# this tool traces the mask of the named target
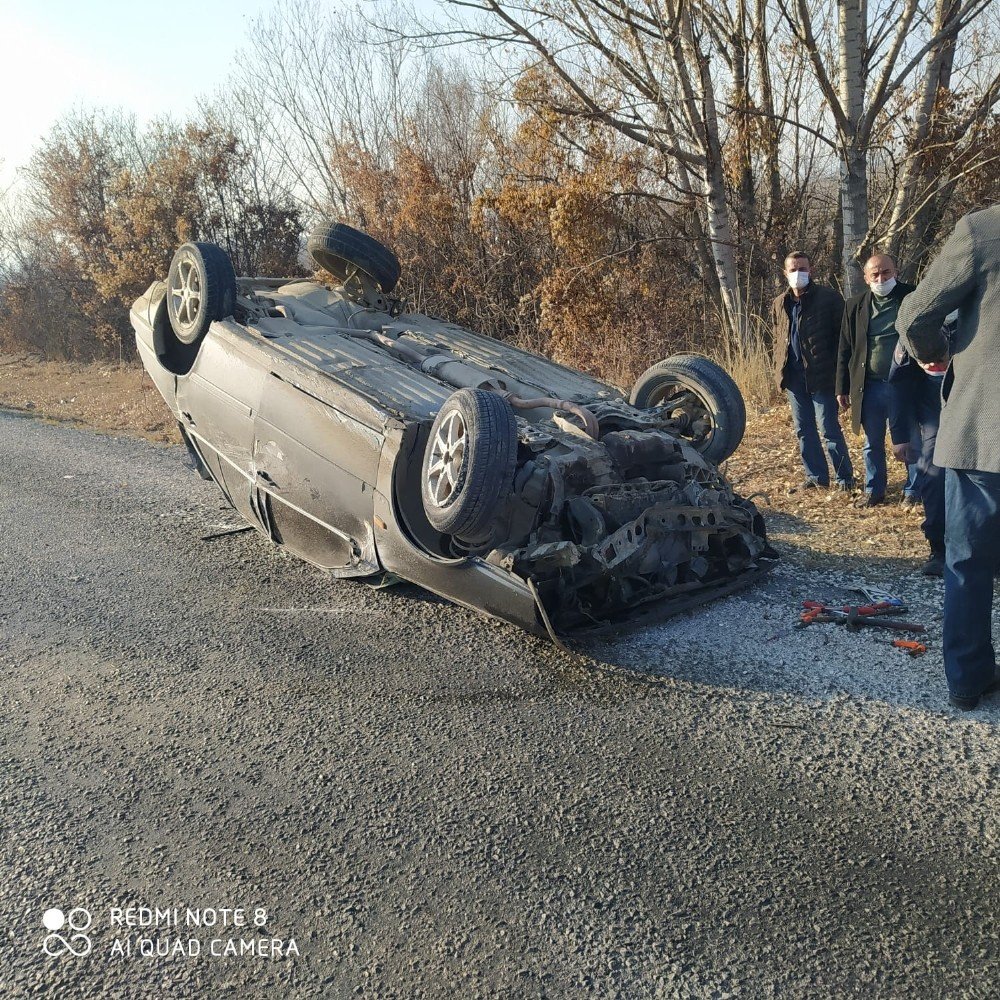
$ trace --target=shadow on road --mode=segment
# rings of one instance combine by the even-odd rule
[[[940,647],[942,582],[917,575],[915,561],[874,558],[865,562],[861,573],[857,558],[824,557],[823,569],[800,565],[802,553],[785,544],[786,557],[767,578],[748,590],[651,627],[573,644],[574,651],[616,674],[644,685],[668,680],[822,700],[849,697],[1000,725],[1000,697],[985,698],[975,712],[963,714],[948,704]],[[803,599],[857,603],[850,587],[863,583],[902,597],[909,605],[904,619],[924,624],[928,631],[922,635],[901,632],[902,637],[920,639],[928,645],[928,653],[916,658],[890,644],[898,633],[870,627],[854,633],[833,623],[796,628]]]

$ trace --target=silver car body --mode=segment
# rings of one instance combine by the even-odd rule
[[[239,513],[268,538],[335,577],[373,577],[390,573],[466,606],[556,640],[557,633],[669,614],[745,585],[758,574],[768,553],[761,519],[751,504],[736,497],[717,471],[687,444],[663,430],[663,416],[630,407],[618,390],[559,364],[438,319],[407,313],[372,289],[331,288],[311,281],[240,280],[239,317],[214,321],[200,344],[187,348],[171,338],[163,282],[154,282],[130,311],[141,360],[177,420],[201,473],[214,479]],[[509,514],[508,544],[466,547],[435,532],[423,514],[420,483],[422,457],[434,418],[457,385],[556,398],[597,412],[604,432],[611,427],[620,459],[612,461],[605,444],[582,433],[570,416],[552,409],[518,413],[520,491]],[[589,548],[559,535],[568,515],[554,513],[558,492],[574,475],[581,484],[576,516],[595,521],[588,507],[599,506],[606,528],[594,527]],[[621,473],[621,454],[634,454],[653,448],[662,471],[664,448],[684,465],[673,483]],[[668,535],[692,578],[644,588],[639,563],[667,559]],[[726,520],[724,566],[697,573]],[[583,575],[581,556],[587,560],[585,597],[567,593]],[[654,531],[657,539],[634,537],[636,526]],[[631,582],[614,568],[632,561]]]

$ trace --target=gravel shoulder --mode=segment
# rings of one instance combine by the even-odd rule
[[[381,591],[328,579],[249,532],[202,542],[202,536],[236,522],[214,490],[185,467],[181,450],[0,413],[0,725],[4,939],[0,995],[69,997],[614,996],[993,996],[1000,966],[997,792],[999,702],[965,716],[947,708],[939,653],[916,659],[829,625],[789,633],[802,597],[830,597],[858,577],[907,595],[915,617],[938,627],[941,584],[912,575],[914,560],[898,553],[817,557],[807,520],[793,510],[770,511],[785,559],[763,585],[662,625],[601,640],[572,655],[407,586]],[[294,957],[114,957],[109,949],[122,935],[108,924],[111,906],[265,908],[268,935],[298,942]],[[50,907],[86,906],[95,916],[87,957],[45,956],[41,913]]]

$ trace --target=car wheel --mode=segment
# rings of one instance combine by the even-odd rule
[[[640,408],[661,407],[670,411],[680,424],[680,435],[696,448],[706,459],[718,465],[732,454],[743,439],[746,422],[745,403],[738,387],[726,371],[704,356],[684,353],[672,356],[646,370],[638,379],[630,397],[631,404]]]
[[[364,272],[374,280],[385,294],[389,294],[397,285],[401,271],[399,260],[393,252],[367,234],[342,223],[332,223],[314,230],[308,237],[307,248],[317,265],[333,274],[340,281],[346,281],[356,269]]]
[[[180,343],[190,345],[198,343],[207,331],[212,322],[233,314],[236,302],[236,278],[230,258],[224,250],[212,243],[185,243],[174,253],[169,270],[167,285],[167,310],[171,330]]]
[[[517,432],[516,419],[510,403],[500,395],[484,390],[466,388],[456,391],[445,401],[432,425],[423,460],[421,483],[424,510],[431,525],[440,532],[471,540],[484,537],[511,490],[517,453]]]

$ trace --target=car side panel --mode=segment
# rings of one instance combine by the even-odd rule
[[[276,541],[320,568],[344,571],[344,575],[364,575],[379,570],[373,535],[373,494],[383,436],[273,374],[265,382],[260,407],[254,421],[255,439],[253,460],[259,511],[262,497],[267,506],[262,515]]]
[[[230,336],[215,324],[202,343],[190,372],[176,378],[176,403],[182,424],[194,440],[213,475],[242,515],[254,524],[258,520],[252,504],[251,493],[254,477],[253,461],[254,415],[259,407],[263,384],[267,374],[259,352]]]

